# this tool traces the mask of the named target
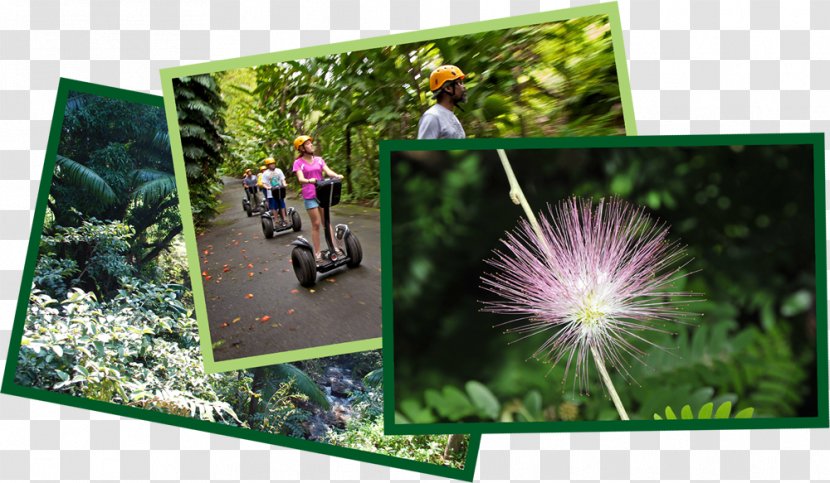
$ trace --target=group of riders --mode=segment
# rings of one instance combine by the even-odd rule
[[[455,65],[442,65],[431,72],[429,80],[429,88],[437,102],[423,113],[419,122],[417,139],[439,139],[443,138],[460,139],[466,136],[462,125],[454,113],[454,109],[466,100],[465,74]],[[322,209],[316,194],[316,182],[323,179],[324,175],[333,178],[342,179],[341,175],[329,168],[321,156],[315,156],[315,147],[312,136],[301,135],[294,140],[293,145],[299,156],[295,159],[292,169],[302,187],[302,197],[312,225],[312,242],[316,259],[320,257],[320,227],[322,223]],[[268,156],[259,169],[259,173],[255,173],[250,169],[246,170],[243,177],[243,185],[253,205],[258,205],[259,195],[265,200],[273,218],[282,228],[290,223],[287,218],[285,200],[281,197],[273,195],[274,190],[287,187],[286,175],[277,167],[274,158]]]

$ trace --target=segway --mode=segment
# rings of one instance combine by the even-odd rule
[[[292,264],[297,278],[302,286],[312,286],[316,283],[317,273],[326,273],[344,265],[351,269],[359,266],[362,260],[362,249],[359,241],[346,224],[336,224],[334,236],[337,240],[341,240],[345,248],[345,252],[335,249],[330,228],[330,207],[340,203],[341,183],[339,179],[330,178],[316,182],[317,198],[323,211],[323,223],[327,248],[321,252],[321,260],[319,264],[315,259],[312,244],[302,236],[292,243]]]
[[[282,224],[277,224],[268,208],[266,199],[261,215],[262,230],[266,239],[272,239],[275,233],[292,229],[296,232],[301,230],[301,220],[298,212],[292,207],[287,208],[287,215],[291,222]],[[286,190],[284,186],[272,187],[272,196],[277,199],[285,199],[286,194]]]
[[[253,204],[256,203],[256,194],[249,191],[248,188],[245,188],[245,196],[242,201],[242,206],[248,217],[250,217],[259,211],[254,209]],[[261,210],[261,202],[259,206]],[[253,197],[253,203],[251,202]]]

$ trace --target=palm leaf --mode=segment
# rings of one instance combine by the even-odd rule
[[[68,183],[78,186],[105,206],[112,204],[117,198],[115,193],[108,183],[90,168],[69,158],[57,154],[56,160],[59,176]]]
[[[133,193],[133,199],[141,199],[143,202],[151,204],[159,202],[176,191],[175,177],[171,174],[157,171],[155,176],[138,186]],[[136,174],[136,179],[141,179],[141,176],[151,176],[148,172],[155,170],[138,170],[145,172],[141,174]]]
[[[300,393],[306,396],[312,401],[316,403],[326,410],[330,410],[330,404],[325,395],[314,381],[303,371],[290,364],[279,364],[267,368],[267,379],[269,382],[268,386],[273,386],[273,391],[268,387],[269,396],[266,399],[263,393],[263,400],[267,400],[273,392],[278,384],[283,382],[292,381],[295,389]]]
[[[378,387],[382,385],[383,381],[383,366],[370,372],[364,376],[363,381],[366,386],[373,387]]]
[[[159,130],[155,133],[152,143],[157,147],[161,149],[168,150],[170,149],[170,145],[169,134],[166,130]]]

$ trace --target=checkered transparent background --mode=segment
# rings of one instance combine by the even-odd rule
[[[4,363],[59,76],[160,94],[158,70],[164,67],[582,5],[592,1],[480,0],[331,0],[244,1],[209,0],[133,0],[123,3],[107,0],[0,2],[0,316],[0,365]],[[656,134],[830,131],[830,0],[726,0],[633,0],[620,3],[637,123],[640,134]],[[0,395],[0,479],[31,480],[434,480],[428,476],[356,462]],[[695,481],[830,480],[830,430],[809,430],[606,433],[484,436],[476,478],[483,480],[684,480]]]

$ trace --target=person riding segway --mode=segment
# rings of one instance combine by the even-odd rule
[[[362,249],[358,240],[346,224],[338,224],[333,231],[330,219],[330,207],[339,203],[341,190],[341,176],[329,168],[321,157],[315,155],[315,147],[311,136],[303,135],[295,138],[294,147],[300,155],[294,162],[293,170],[302,186],[302,193],[305,205],[312,222],[312,243],[301,236],[293,243],[292,264],[300,285],[309,286],[316,284],[317,273],[325,273],[342,266],[356,267],[362,262]],[[327,248],[321,251],[319,229],[323,225]],[[336,246],[336,240],[342,243],[343,248]],[[323,179],[324,174],[331,178]]]
[[[261,221],[263,233],[266,239],[272,239],[276,231],[277,232],[293,229],[295,232],[301,230],[301,221],[299,215],[293,207],[286,209],[284,199],[286,195],[286,185],[285,178],[281,170],[276,167],[276,161],[272,158],[267,158],[265,162],[267,169],[263,174],[261,179],[263,187],[267,187],[266,192],[267,200],[269,209],[263,211],[261,215]],[[287,222],[289,216],[292,222]],[[275,223],[275,219],[280,221]]]

